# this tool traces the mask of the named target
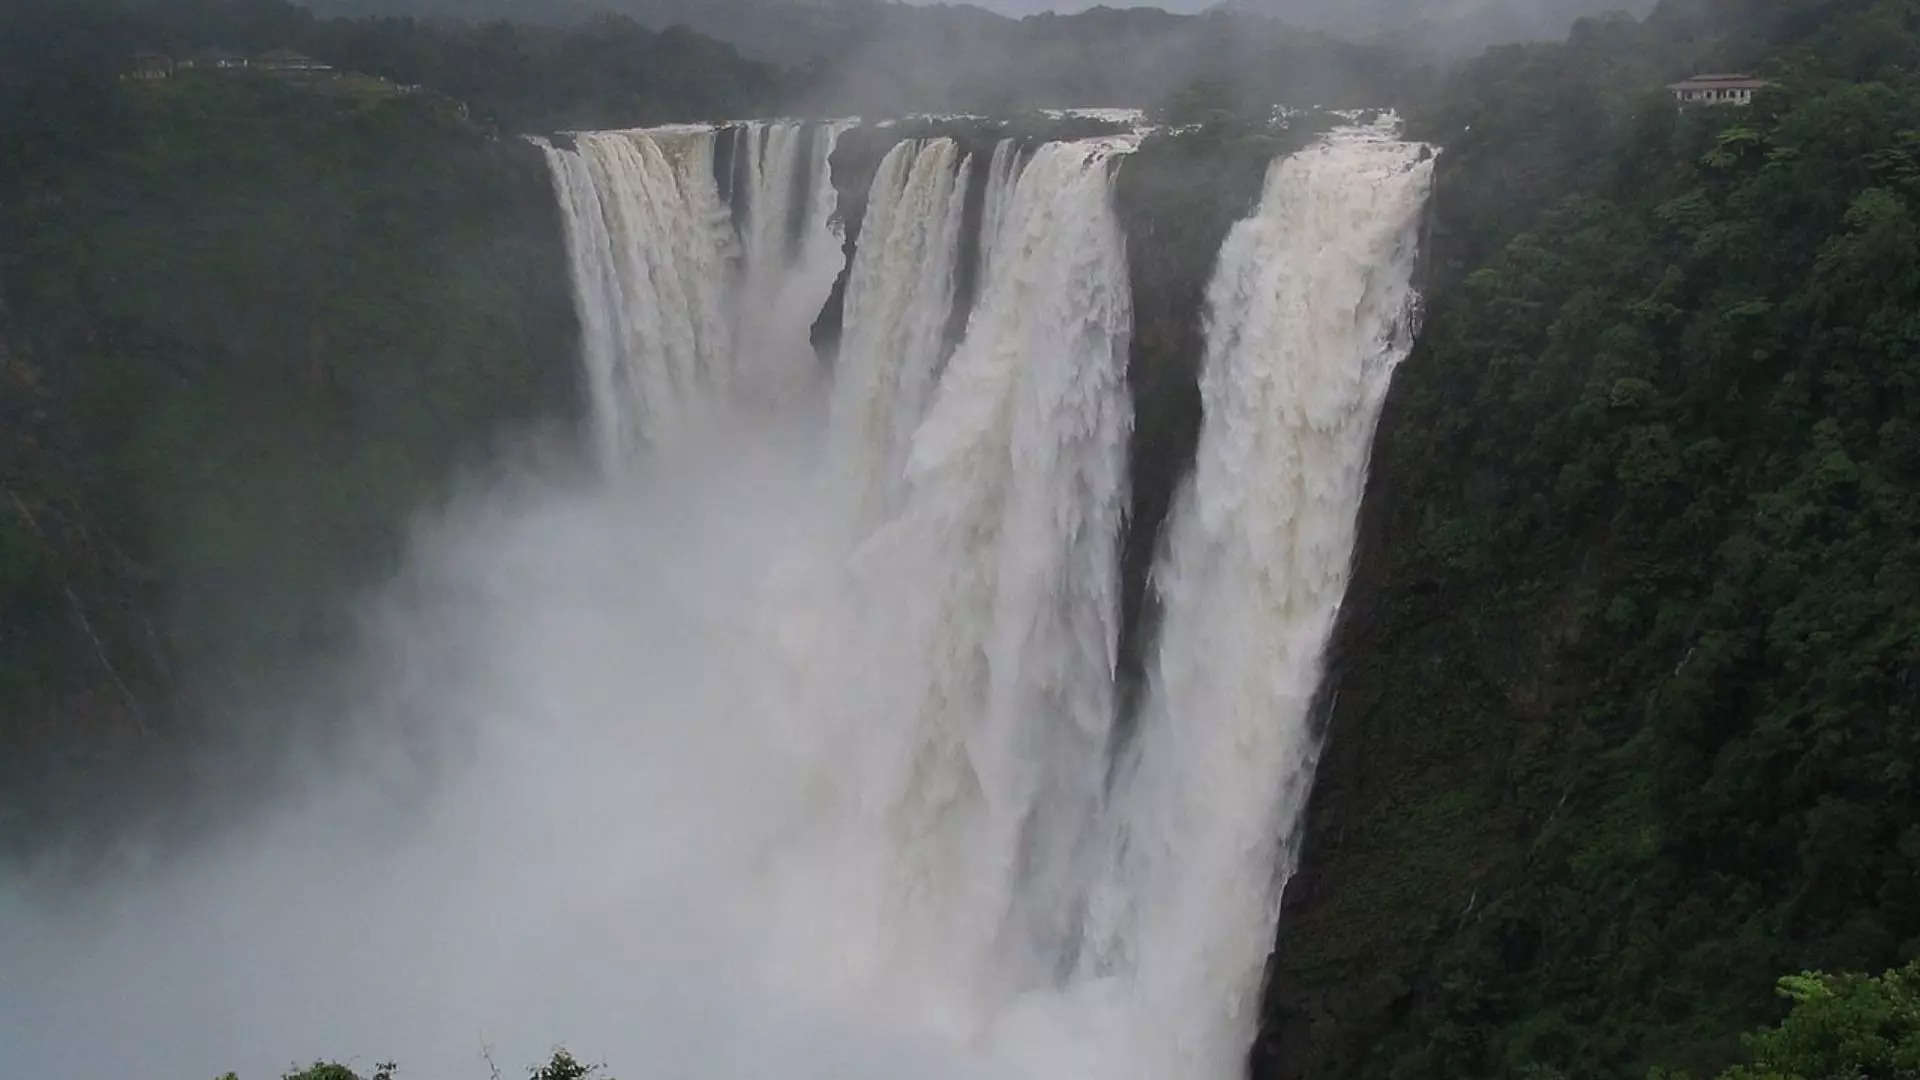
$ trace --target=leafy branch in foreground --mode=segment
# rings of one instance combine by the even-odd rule
[[[1787,1017],[1777,1026],[1754,1031],[1741,1040],[1753,1061],[1724,1070],[1716,1080],[1823,1080],[1827,1078],[1903,1078],[1920,1076],[1920,960],[1875,978],[1855,973],[1832,974],[1807,972],[1778,979],[1777,992],[1794,1003]],[[1687,1073],[1654,1069],[1649,1080],[1686,1080]]]

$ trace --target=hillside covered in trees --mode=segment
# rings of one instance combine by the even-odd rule
[[[211,49],[247,54],[293,48],[341,69],[432,90],[466,104],[477,124],[509,133],[636,125],[702,117],[762,114],[794,94],[796,77],[769,64],[744,59],[730,46],[680,27],[652,30],[626,18],[607,15],[565,26],[503,22],[428,21],[403,18],[325,19],[287,0],[20,0],[0,14],[18,93],[48,88],[11,119],[15,125],[30,125],[56,104],[50,88],[67,79],[91,88],[98,98],[137,53],[150,52],[185,60]],[[44,126],[81,134],[97,129],[98,117],[45,115]]]
[[[1004,114],[1035,107],[1144,106],[1203,78],[1230,86],[1243,102],[1362,106],[1400,98],[1425,69],[1422,63],[1386,48],[1348,43],[1262,16],[1220,12],[1182,16],[1150,8],[1094,8],[1077,14],[1008,19],[971,7],[856,0],[821,6],[762,0],[671,0],[650,3],[458,5],[383,3],[305,7],[283,0],[77,0],[123,50],[148,49],[184,54],[211,46],[240,50],[293,46],[336,66],[428,86],[470,103],[476,115],[514,132],[620,127],[652,122],[776,115],[901,115],[918,112]]]
[[[551,187],[536,149],[492,137],[451,98],[359,76],[317,83],[206,74],[141,85],[117,80],[116,24],[89,27],[78,5],[39,25],[17,6],[0,36],[8,80],[0,108],[0,410],[0,851],[142,804],[136,784],[184,788],[179,764],[224,721],[210,702],[244,703],[347,639],[346,597],[389,571],[412,511],[448,491],[456,471],[512,433],[574,412],[573,319]],[[269,743],[285,732],[241,732]]]
[[[1220,4],[1198,14],[1174,14],[1149,5],[1059,4],[1056,11],[1016,19],[967,3],[908,3],[901,0],[313,0],[311,7],[322,16],[402,16],[420,19],[503,20],[570,27],[613,13],[654,29],[681,26],[733,45],[750,57],[807,74],[811,90],[836,108],[889,114],[926,109],[1005,107],[1009,99],[1031,104],[1121,105],[1145,102],[1186,80],[1208,75],[1240,79],[1255,87],[1288,86],[1313,92],[1284,99],[1332,104],[1339,90],[1384,77],[1387,51],[1350,44],[1369,41],[1365,35],[1328,36],[1340,19],[1304,23],[1287,17],[1299,5]],[[1506,18],[1508,30],[1523,31],[1515,19]]]
[[[1667,2],[1649,19],[1584,22],[1565,45],[1492,50],[1415,116],[1418,132],[1447,145],[1438,183],[1429,325],[1396,379],[1376,448],[1357,572],[1326,693],[1329,732],[1300,872],[1289,889],[1256,1071],[1266,1077],[1638,1076],[1657,1064],[1712,1072],[1738,1055],[1734,1032],[1775,1016],[1774,977],[1806,968],[1877,972],[1920,956],[1920,546],[1920,7],[1907,0],[1804,0],[1793,3]],[[1750,108],[1678,111],[1658,86],[1678,72],[1749,68],[1775,82]]]

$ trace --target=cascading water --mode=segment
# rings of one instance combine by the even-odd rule
[[[910,439],[931,395],[953,299],[968,174],[957,142],[943,138],[923,142],[903,141],[887,152],[875,176],[845,296],[845,324],[836,376],[833,431],[835,450],[856,521],[870,525],[895,504]]]
[[[1108,820],[1109,875],[1099,887],[1087,970],[1124,976],[1137,1017],[1154,1017],[1155,1035],[1133,1055],[1130,1076],[1231,1076],[1240,1067],[1257,1022],[1259,980],[1319,752],[1308,710],[1321,676],[1322,655],[1344,593],[1372,436],[1393,369],[1411,347],[1420,308],[1411,281],[1433,164],[1427,147],[1397,141],[1389,118],[1371,127],[1347,129],[1272,166],[1258,212],[1231,232],[1208,294],[1206,359],[1201,384],[1205,419],[1194,474],[1175,509],[1169,539],[1153,577],[1166,611],[1141,729],[1120,763]]]
[[[1116,543],[1125,492],[1125,443],[1132,416],[1124,382],[1132,315],[1123,237],[1111,207],[1110,164],[1130,146],[1120,140],[1044,145],[1017,176],[1011,162],[991,174],[982,252],[987,286],[909,457],[910,514],[932,513],[924,539],[971,597],[956,606],[964,620],[936,653],[936,662],[972,656],[985,672],[984,695],[960,700],[964,713],[941,718],[963,732],[967,766],[980,789],[986,827],[976,882],[996,882],[987,911],[1007,911],[1001,932],[1011,934],[1032,977],[1049,977],[1073,945],[1078,915],[1081,844],[1097,804],[1112,714],[1118,626]]]
[[[747,208],[741,233],[744,250],[738,281],[735,353],[740,360],[757,366],[753,384],[764,394],[792,390],[796,378],[810,369],[815,359],[807,333],[840,270],[840,243],[829,227],[835,202],[828,166],[836,140],[848,124],[753,123],[737,128],[734,174],[748,190],[735,194],[736,203]]]
[[[997,143],[990,163],[983,205],[981,232],[980,274],[984,278],[990,276],[992,255],[1001,242],[1001,233],[1010,213],[1015,179],[1025,159],[1019,141],[1004,139]]]
[[[1118,609],[1115,544],[1125,495],[1126,362],[1131,316],[1124,245],[1111,205],[1111,172],[1130,139],[997,147],[983,173],[948,139],[899,142],[879,165],[849,283],[828,457],[853,547],[813,600],[818,638],[789,659],[813,684],[786,696],[786,726],[818,741],[810,820],[775,858],[772,955],[845,1005],[888,1009],[1024,1066],[1123,1076],[1233,1075],[1254,1030],[1258,981],[1317,751],[1307,713],[1346,576],[1371,432],[1393,368],[1410,344],[1417,304],[1410,277],[1431,172],[1426,148],[1396,140],[1389,120],[1344,130],[1273,165],[1259,211],[1232,231],[1209,292],[1202,445],[1153,579],[1167,609],[1140,728],[1111,761]],[[978,299],[957,345],[949,340],[970,176],[979,175]],[[758,185],[749,205],[784,215],[779,186]],[[782,920],[795,911],[834,930],[818,937]]]
[[[1111,165],[1129,144],[1113,140],[1043,146],[1017,176],[1007,169],[1006,211],[990,242],[997,253],[973,316],[902,456],[884,428],[864,448],[900,484],[899,508],[862,539],[851,557],[840,654],[818,668],[836,673],[830,690],[865,706],[829,760],[849,805],[847,820],[822,822],[838,844],[851,836],[874,886],[862,896],[839,896],[829,904],[877,931],[852,981],[896,1000],[919,994],[960,1030],[978,1029],[991,1015],[991,1002],[1050,979],[1075,933],[1079,850],[1097,803],[1112,702],[1117,616],[1115,545],[1125,487],[1124,446],[1131,415],[1124,376],[1131,319],[1124,246],[1110,200]]]
[[[850,278],[832,421],[830,470],[854,547],[813,600],[818,639],[789,660],[815,677],[809,689],[784,695],[787,727],[816,741],[813,815],[775,858],[773,936],[792,977],[845,1004],[932,1026],[1020,1067],[1121,1076],[1233,1075],[1254,1030],[1258,981],[1317,751],[1307,713],[1346,576],[1371,433],[1393,368],[1410,345],[1417,303],[1410,276],[1431,173],[1427,148],[1396,140],[1391,119],[1344,130],[1272,166],[1259,212],[1232,231],[1208,295],[1203,434],[1195,472],[1175,512],[1154,581],[1167,609],[1140,729],[1111,761],[1117,628],[1116,540],[1125,495],[1126,363],[1131,314],[1124,246],[1111,204],[1111,171],[1132,140],[998,146],[982,171],[950,139],[899,142],[879,164]],[[978,299],[971,313],[955,311],[969,178],[979,176]],[[966,330],[955,345],[946,328],[963,316]]]
[[[712,401],[725,399],[733,383],[728,261],[735,255],[726,210],[711,180],[713,139],[706,128],[578,134],[574,152],[545,146],[562,203],[595,425],[604,460],[615,463],[646,441],[670,441]]]
[[[842,126],[776,122],[741,127],[731,174],[742,179],[732,197],[751,209],[737,231],[715,176],[716,130],[694,126],[574,135],[572,150],[536,139],[548,158],[565,227],[594,423],[604,462],[620,463],[643,445],[662,445],[744,398],[776,398],[809,377],[812,357],[805,333],[837,275],[838,244],[828,228],[833,206],[828,160]]]

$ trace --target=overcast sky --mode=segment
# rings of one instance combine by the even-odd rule
[[[1014,15],[1025,15],[1047,10],[1069,12],[1082,10],[1096,5],[1097,0],[968,0],[980,6]],[[1150,6],[1170,11],[1193,12],[1210,6],[1215,0],[1157,0],[1151,3],[1136,3],[1129,0],[1105,0],[1106,6],[1115,7]]]

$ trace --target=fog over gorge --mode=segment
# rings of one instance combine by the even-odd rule
[[[1559,38],[1575,18],[1622,10],[1641,15],[1652,6],[1649,0],[1183,0],[1169,0],[1159,4],[1108,4],[1113,7],[1152,7],[1179,13],[1198,13],[1213,10],[1239,12],[1273,17],[1304,28],[1392,35],[1409,27],[1472,23],[1487,41]],[[1046,12],[1070,13],[1096,6],[1072,0],[982,0],[980,6],[1018,18]]]
[[[426,528],[402,580],[368,606],[369,647],[353,722],[364,732],[330,760],[314,761],[280,806],[165,864],[110,873],[77,902],[58,882],[12,882],[0,948],[9,976],[0,1009],[10,1068],[41,1075],[210,1075],[231,1067],[257,1076],[353,1047],[358,1067],[394,1056],[423,1076],[485,1075],[484,1050],[512,1068],[565,1041],[649,1075],[748,1076],[774,1071],[813,1076],[959,1075],[960,1054],[933,1034],[848,1012],[800,969],[773,965],[772,856],[823,764],[798,757],[761,696],[781,661],[754,569],[804,559],[811,514],[806,449],[728,442],[664,475],[636,475],[610,485],[540,476],[537,485],[473,495]],[[832,913],[788,911],[820,931]]]

